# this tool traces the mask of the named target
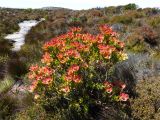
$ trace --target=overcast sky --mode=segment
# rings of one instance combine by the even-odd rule
[[[74,9],[78,10],[83,9],[87,9],[95,7],[99,7],[110,6],[124,5],[130,3],[135,3],[139,6],[143,8],[146,7],[160,7],[160,0],[0,0],[0,7],[20,8],[38,8],[50,6],[57,7],[61,7]]]

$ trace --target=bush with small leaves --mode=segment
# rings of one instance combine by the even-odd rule
[[[117,39],[117,35],[111,28],[103,24],[100,28],[101,34],[93,35],[88,33],[84,34],[80,33],[82,28],[71,28],[69,32],[58,37],[54,38],[50,41],[44,44],[43,48],[45,52],[41,60],[42,64],[40,65],[34,65],[30,66],[29,79],[33,81],[30,87],[30,91],[36,93],[35,98],[48,110],[54,110],[55,106],[61,108],[66,108],[72,111],[76,111],[77,114],[84,116],[88,114],[91,106],[100,105],[110,102],[114,102],[118,103],[121,101],[127,101],[130,96],[122,91],[126,88],[125,84],[119,81],[113,81],[108,79],[107,76],[108,72],[112,67],[116,63],[127,59],[127,55],[123,52],[124,43]]]
[[[160,87],[160,78],[158,77],[152,77],[146,80],[141,81],[138,83],[136,88],[138,96],[137,97],[133,99],[132,97],[131,102],[132,115],[134,119],[141,120],[152,120],[150,119],[159,120],[160,118]]]

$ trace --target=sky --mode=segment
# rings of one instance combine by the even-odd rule
[[[138,5],[138,6],[142,8],[149,7],[159,7],[160,9],[160,0],[0,0],[0,7],[18,8],[39,8],[51,6],[52,7],[59,7],[68,8],[76,10],[87,9],[97,7],[104,7],[111,6],[124,5],[130,3],[134,3]]]

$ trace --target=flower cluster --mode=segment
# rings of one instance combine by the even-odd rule
[[[104,85],[105,91],[110,94],[113,95],[111,94],[114,90],[115,88],[119,94],[120,93],[118,97],[118,100],[121,101],[127,101],[129,98],[128,94],[124,93],[123,94],[123,90],[127,87],[126,86],[123,82],[119,81],[116,81],[112,83],[107,81],[104,83]]]
[[[107,35],[116,36],[118,34],[112,30],[112,28],[106,25],[102,25],[101,27],[100,25],[100,30],[103,35]]]
[[[42,66],[34,65],[30,67],[29,78],[32,82],[31,91],[35,91],[37,93],[41,94],[43,89],[35,89],[41,87],[45,87],[45,90],[52,90],[56,91],[56,94],[59,94],[65,98],[69,99],[69,104],[72,104],[72,100],[74,104],[81,104],[80,107],[84,104],[88,104],[90,102],[84,103],[82,101],[96,100],[94,101],[99,100],[98,96],[106,96],[101,102],[105,102],[108,97],[107,96],[113,97],[113,96],[117,96],[118,100],[117,101],[128,101],[128,95],[123,92],[126,86],[125,84],[119,81],[113,82],[108,82],[111,80],[104,80],[105,76],[104,72],[100,72],[99,66],[104,66],[106,72],[108,72],[111,67],[117,62],[127,59],[127,55],[123,52],[124,43],[117,38],[118,35],[108,26],[104,25],[100,27],[100,34],[94,35],[87,33],[80,33],[83,28],[71,28],[69,32],[52,39],[48,42],[43,45],[43,49],[45,52],[41,60],[42,64],[40,65]],[[97,91],[99,93],[104,94],[97,96],[93,94],[93,91]],[[97,63],[99,64],[97,67]]]
[[[80,67],[79,66],[74,64],[74,65],[71,66],[67,71],[66,75],[65,76],[65,80],[68,81],[74,81],[75,83],[79,83],[81,79],[80,75],[76,75],[76,73],[79,69]]]
[[[30,72],[28,76],[29,79],[33,81],[31,86],[30,87],[30,91],[34,91],[37,87],[38,83],[43,83],[41,84],[47,85],[51,83],[53,79],[52,76],[52,75],[54,72],[55,71],[47,66],[40,67],[37,65],[32,65],[30,68]]]
[[[99,44],[98,46],[100,53],[101,54],[102,54],[104,58],[109,59],[111,58],[111,54],[117,49],[113,46],[106,45],[102,44]]]
[[[49,66],[53,60],[50,55],[50,54],[46,52],[43,56],[43,58],[41,60],[42,63],[44,63]]]

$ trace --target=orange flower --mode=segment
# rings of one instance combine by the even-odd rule
[[[80,54],[77,50],[71,49],[70,49],[65,52],[65,56],[72,57],[76,58],[76,59],[80,58]]]
[[[65,46],[65,42],[67,41],[63,40],[62,41],[62,37],[58,37],[53,39],[49,42],[46,42],[43,47],[44,50],[46,50],[50,47],[55,47],[60,49],[64,47]]]
[[[60,61],[63,57],[63,53],[59,53],[57,56],[57,57]]]
[[[97,40],[95,36],[91,34],[90,34],[86,33],[88,34],[83,34],[82,36],[82,40],[83,42],[89,44],[87,45],[92,45],[92,44],[97,42]]]
[[[64,63],[68,61],[69,60],[68,56],[65,56],[64,53],[59,53],[57,56],[58,60],[62,63]]]
[[[100,55],[101,54],[105,57],[103,58],[109,59],[113,51],[115,51],[115,47],[107,45],[101,44],[99,44],[98,47],[100,51]]]
[[[73,80],[75,83],[80,83],[81,79],[82,78],[78,75],[74,75]]]
[[[33,72],[38,70],[39,69],[38,65],[32,65],[29,69],[30,71],[34,71]]]
[[[104,35],[100,34],[98,34],[96,38],[97,38],[97,43],[103,43],[104,37]]]
[[[112,28],[107,25],[103,25],[99,27],[100,30],[102,34],[107,35],[116,36],[117,35],[116,32],[113,31]]]
[[[44,52],[46,53],[44,54],[42,60],[41,58],[42,63],[46,63],[46,65],[50,65],[53,60],[48,52]]]
[[[52,75],[53,72],[54,74],[54,70],[48,67],[41,67],[38,72],[39,75],[43,74],[44,75],[48,75],[46,76]]]
[[[80,67],[78,65],[74,64],[71,66],[70,67],[67,71],[69,71],[67,73],[69,74],[67,75],[73,74],[73,73],[78,71]]]

